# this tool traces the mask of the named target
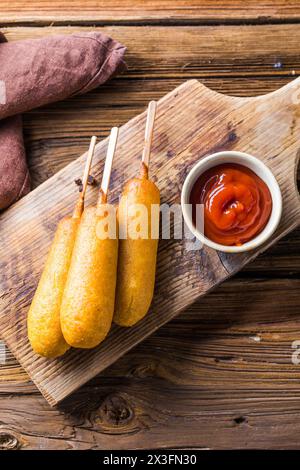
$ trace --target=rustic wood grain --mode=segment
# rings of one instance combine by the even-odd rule
[[[86,150],[89,142],[90,135],[95,134],[101,139],[106,138],[112,126],[120,126],[144,110],[151,99],[157,100],[182,83],[182,79],[169,79],[129,80],[121,78],[114,80],[108,85],[83,97],[77,97],[27,113],[23,116],[25,140],[33,188],[39,185],[75,159]],[[278,78],[272,79],[266,78],[252,79],[235,78],[227,79],[201,79],[202,83],[217,91],[238,96],[255,96],[276,90],[289,82],[290,78]],[[77,113],[80,106],[80,115]]]
[[[130,69],[124,77],[137,78],[199,78],[200,73],[202,78],[231,77],[239,77],[273,76],[276,71],[278,75],[291,77],[300,71],[299,50],[300,29],[288,24],[272,25],[232,25],[224,27],[214,26],[181,26],[175,27],[144,26],[133,28],[129,26],[82,27],[78,26],[70,27],[23,27],[1,28],[9,41],[28,38],[37,38],[52,34],[70,34],[81,31],[99,30],[113,37],[128,47],[126,58]]]
[[[89,449],[188,447],[231,448],[299,448],[299,366],[291,364],[292,342],[299,337],[299,281],[258,279],[254,282],[240,278],[234,278],[191,307],[176,319],[166,325],[55,409],[51,409],[32,384],[20,380],[17,387],[14,381],[0,383],[0,449],[9,446],[24,449]]]
[[[66,210],[71,211],[74,194],[67,182],[76,179],[82,158],[71,164],[10,209],[2,216],[1,267],[6,276],[2,279],[1,298],[2,313],[1,322],[3,337],[22,365],[28,372],[49,402],[55,404],[96,374],[112,363],[129,349],[177,314],[198,297],[238,270],[247,262],[255,257],[261,250],[244,255],[224,256],[206,248],[197,253],[184,251],[185,241],[163,241],[160,245],[156,291],[151,311],[145,319],[132,329],[113,328],[111,334],[100,347],[90,351],[71,351],[62,358],[51,361],[39,358],[33,354],[26,338],[26,314],[56,222]],[[178,202],[182,183],[188,170],[201,156],[223,149],[239,149],[256,155],[268,164],[277,178],[283,192],[284,206],[282,221],[279,229],[268,244],[273,243],[300,223],[300,208],[298,192],[295,186],[295,170],[300,132],[298,116],[298,97],[300,86],[299,78],[279,90],[263,97],[253,98],[236,98],[218,94],[206,88],[197,81],[187,82],[159,102],[152,156],[152,177],[159,185],[163,202]],[[112,184],[112,198],[116,200],[123,183],[135,174],[143,144],[144,113],[121,128]],[[106,142],[98,145],[94,170],[99,177],[99,161],[103,160],[106,146]],[[38,250],[39,257],[34,256]]]
[[[245,2],[241,0],[223,0],[219,1],[203,0],[121,0],[108,2],[104,0],[54,0],[50,2],[45,0],[13,1],[1,0],[0,20],[17,23],[34,22],[38,24],[46,24],[51,21],[60,23],[81,22],[97,22],[140,23],[167,22],[171,23],[186,22],[197,22],[252,21],[262,22],[271,21],[294,21],[300,19],[300,9],[298,0],[281,0],[265,1],[249,0]]]
[[[143,446],[147,448],[182,447],[183,440],[198,447],[225,448],[299,448],[299,367],[290,362],[291,342],[299,339],[299,273],[300,266],[299,229],[283,239],[244,269],[241,274],[228,281],[142,343],[69,399],[67,410],[50,409],[22,368],[7,350],[5,365],[0,365],[0,448],[46,449],[51,448],[133,448]],[[150,34],[144,34],[145,50],[141,46],[140,55],[146,57],[144,75],[142,64],[134,77],[116,79],[104,89],[80,98],[80,110],[82,125],[78,125],[78,98],[24,115],[27,154],[36,186],[44,181],[86,149],[89,137],[93,132],[105,138],[111,126],[124,123],[146,108],[149,99],[159,98],[190,77],[183,64],[173,62],[168,75],[149,77],[152,68],[151,59],[157,60],[150,48]],[[114,2],[109,3],[110,10],[105,20],[102,0],[87,18],[86,12],[91,3],[87,0],[78,7],[78,2],[47,2],[4,0],[0,6],[0,23],[4,26],[8,20],[13,23],[38,25],[56,21],[59,15],[61,23],[75,24],[100,22],[118,24],[185,24],[246,22],[257,23],[299,21],[299,2],[276,1],[268,2],[220,1],[201,1],[198,8],[188,13],[185,8],[174,10],[175,2],[160,0],[161,10],[155,5],[154,17],[150,17],[147,1],[130,0],[130,11],[111,9]],[[291,80],[286,63],[298,72],[299,49],[295,49],[294,59],[289,55],[291,39],[299,30],[297,23],[287,25],[279,43],[276,35],[266,37],[261,28],[251,47],[255,53],[262,37],[268,52],[261,57],[270,64],[281,63],[283,70],[270,65],[270,73],[262,73],[260,60],[253,67],[251,54],[241,48],[235,49],[224,33],[223,47],[225,53],[230,44],[232,76],[222,76],[222,55],[211,54],[217,76],[205,73],[205,64],[195,70],[193,76],[217,91],[240,96],[252,96],[273,91]],[[121,388],[130,401],[134,414],[143,415],[142,423],[136,433],[127,434],[128,426],[111,424],[108,429],[101,427],[102,405],[113,404],[106,408],[108,415],[118,417],[123,412],[116,399]],[[247,75],[247,59],[243,68],[235,67],[235,58],[239,63],[246,52],[253,75]],[[155,418],[166,410],[172,418],[161,423]],[[132,41],[127,45],[135,50],[134,33],[141,28],[132,26]],[[185,43],[186,51],[195,50],[192,61],[197,63],[197,50]],[[203,387],[200,380],[207,376],[214,379]],[[285,363],[274,372],[274,365],[283,358]],[[137,381],[140,385],[140,393],[136,393],[132,388]],[[269,340],[257,341],[263,331]],[[196,37],[200,48],[203,42],[200,32]],[[135,56],[128,62],[133,73]],[[201,379],[192,383],[190,372]],[[181,349],[181,331],[186,339]],[[282,331],[290,331],[284,342]],[[173,352],[178,350],[175,368]],[[201,339],[194,332],[203,331]],[[167,3],[173,11],[166,12]],[[255,37],[256,27],[250,27]],[[174,373],[179,378],[174,385]],[[46,421],[52,422],[49,431]],[[177,26],[172,30],[176,37]],[[161,396],[167,398],[160,404]],[[221,370],[223,379],[218,379]],[[228,385],[224,391],[223,382]],[[91,407],[84,406],[91,401]]]
[[[106,86],[86,95],[67,100],[25,114],[24,121],[26,144],[32,178],[34,187],[47,179],[85,150],[91,134],[96,133],[101,138],[105,138],[113,125],[121,125],[142,111],[150,99],[158,99],[192,76],[216,91],[237,96],[254,96],[272,91],[285,84],[298,74],[300,68],[298,46],[300,40],[299,29],[292,25],[265,25],[263,26],[188,27],[163,28],[163,35],[160,27],[140,27],[136,28],[120,27],[101,28],[101,30],[115,36],[128,46],[127,61],[130,69],[126,74],[115,79]],[[44,35],[80,31],[81,27],[63,28],[37,28],[33,27],[19,28],[3,28],[9,40],[36,37]],[[174,33],[182,46],[178,52],[177,43],[173,39]],[[153,48],[153,38],[159,38],[157,47]],[[257,41],[258,34],[262,41]]]
[[[25,139],[33,189],[39,185],[76,158],[86,150],[91,135],[95,134],[101,139],[106,138],[111,127],[120,126],[144,110],[151,99],[157,100],[181,84],[184,79],[148,79],[134,80],[122,78],[118,78],[98,90],[83,96],[72,98],[56,104],[31,111],[23,116]],[[218,92],[239,96],[255,96],[273,91],[288,83],[291,79],[287,77],[259,78],[230,78],[204,79],[200,77],[202,83]]]
[[[246,277],[243,272],[221,285],[208,295],[200,299],[193,304],[183,313],[171,322],[164,326],[99,376],[99,381],[106,381],[112,374],[116,377],[128,377],[130,368],[138,363],[143,364],[149,357],[149,362],[159,363],[161,359],[161,347],[171,354],[177,349],[174,345],[182,332],[199,356],[209,357],[212,349],[210,344],[214,339],[216,330],[218,334],[219,348],[211,354],[222,362],[232,361],[238,343],[242,357],[248,356],[248,351],[243,349],[243,344],[238,342],[240,334],[242,342],[246,330],[251,340],[250,345],[254,345],[257,339],[261,339],[262,331],[265,339],[269,337],[268,333],[279,331],[288,331],[290,335],[290,344],[280,342],[280,335],[274,333],[271,337],[273,342],[279,347],[278,357],[283,356],[287,358],[292,354],[291,344],[293,340],[297,340],[299,335],[298,317],[300,305],[299,293],[299,279],[291,278],[268,278],[263,275],[250,278]],[[9,395],[16,393],[40,395],[37,389],[7,347],[5,357],[1,364],[0,394]],[[291,380],[299,373],[296,365],[286,371],[290,380],[285,385],[288,390],[292,386],[298,388],[297,381]],[[258,371],[262,363],[265,367],[272,362],[272,350],[270,349],[262,360],[262,356],[255,359],[255,366]],[[188,377],[189,373],[179,361],[178,366],[182,371],[182,383],[189,385]],[[247,369],[242,360],[237,363],[237,368],[245,371],[245,380],[247,380]],[[237,343],[231,350],[230,342],[233,328]],[[199,341],[195,329],[206,336],[207,342]],[[239,373],[231,379],[239,381]],[[116,379],[114,386],[118,390],[118,384]],[[165,337],[170,338],[165,345]],[[151,344],[156,344],[155,348],[151,349]],[[189,359],[193,360],[193,354]],[[144,377],[148,376],[145,371]]]

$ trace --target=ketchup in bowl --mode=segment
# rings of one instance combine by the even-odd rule
[[[204,235],[211,240],[219,244],[230,246],[239,246],[251,240],[259,234],[265,227],[270,217],[272,209],[272,198],[268,187],[265,182],[250,169],[242,165],[231,163],[227,163],[212,167],[199,176],[192,188],[189,201],[193,208],[193,221],[195,225],[196,204],[204,204]]]

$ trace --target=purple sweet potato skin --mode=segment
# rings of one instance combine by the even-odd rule
[[[22,128],[22,119],[20,115],[9,117],[0,121],[0,210],[3,210],[29,192],[30,188],[30,180],[28,168],[27,168]]]
[[[39,39],[31,39],[13,42],[7,42],[0,45],[0,84],[5,90],[6,99],[0,101],[0,119],[30,110],[46,104],[58,101],[75,94],[81,94],[93,89],[105,82],[121,68],[125,65],[123,59],[125,47],[111,38],[99,32],[89,32],[66,35],[49,36]]]

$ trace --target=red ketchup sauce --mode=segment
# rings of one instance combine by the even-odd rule
[[[196,181],[192,189],[190,196],[190,204],[192,204],[193,216],[193,221],[195,225],[196,208],[196,204],[204,204],[204,233],[206,237],[215,242],[223,245],[232,246],[234,245],[239,246],[252,239],[262,231],[268,222],[272,209],[272,198],[268,187],[263,180],[248,168],[238,164],[229,163],[215,166],[202,174]]]

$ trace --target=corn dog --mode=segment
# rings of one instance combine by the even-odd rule
[[[106,336],[111,326],[114,308],[118,247],[118,237],[100,238],[97,231],[103,220],[107,198],[107,194],[113,158],[117,141],[118,129],[114,127],[111,132],[101,188],[97,206],[88,208],[84,211],[78,231],[75,243],[70,267],[61,307],[61,326],[64,337],[67,343],[74,347],[81,348],[92,348],[98,345]]]
[[[84,205],[84,200],[92,158],[96,141],[96,137],[92,137],[84,172],[82,183],[82,190],[72,216],[63,218],[59,223],[44,268],[28,314],[27,323],[29,340],[34,351],[38,354],[49,358],[53,358],[64,354],[69,347],[63,337],[60,325],[60,309],[62,296],[64,289],[76,235]]]
[[[151,206],[160,204],[160,193],[156,185],[148,179],[148,169],[156,106],[155,102],[149,103],[145,137],[145,144],[143,154],[140,177],[131,180],[126,184],[121,197],[118,211],[119,231],[123,233],[127,232],[127,238],[119,240],[119,250],[117,284],[114,318],[114,322],[121,326],[132,326],[144,317],[148,311],[152,300],[154,290],[157,252],[158,246],[158,238],[152,237],[152,228],[155,224],[159,228],[159,212],[154,212],[151,219]],[[147,230],[147,237],[131,238],[129,229],[135,224],[136,215],[130,213],[130,208],[136,206],[139,213],[139,205],[143,205],[147,210],[148,217]]]

